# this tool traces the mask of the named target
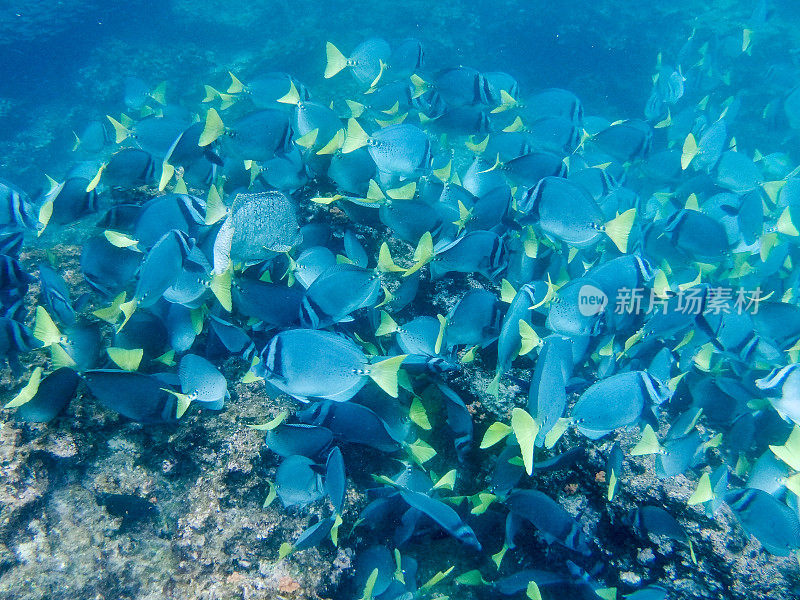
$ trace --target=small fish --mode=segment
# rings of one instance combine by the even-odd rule
[[[38,383],[38,387],[33,397],[17,407],[14,416],[17,421],[39,423],[45,423],[51,421],[64,411],[74,396],[79,383],[79,378],[73,369],[62,367],[54,371],[45,377]]]
[[[92,394],[96,398],[108,408],[132,420],[145,424],[168,423],[176,421],[177,402],[174,396],[165,391],[166,384],[155,376],[129,371],[106,369],[108,370],[90,370],[84,373],[84,379]]]
[[[724,227],[717,221],[711,217],[698,211],[682,209],[673,214],[664,225],[664,232],[669,238],[673,246],[692,259],[706,262],[714,259],[719,260],[729,251],[728,237]]]
[[[425,132],[412,124],[400,124],[388,126],[368,135],[356,120],[351,118],[348,122],[347,133],[342,152],[347,153],[366,146],[379,171],[391,177],[402,179],[415,179],[430,172],[432,163],[432,152],[430,140]]]
[[[294,455],[285,458],[278,467],[275,477],[275,487],[278,496],[286,507],[294,506],[303,507],[322,497],[324,493],[321,475],[316,471],[314,461],[304,456]]]
[[[4,180],[0,179],[0,231],[11,229],[34,229],[36,220],[32,213],[32,207],[30,198],[26,193],[11,183]]]
[[[359,83],[370,88],[375,87],[383,74],[387,64],[391,61],[391,49],[388,43],[380,38],[369,38],[358,45],[347,58],[329,41],[326,45],[327,61],[324,76],[327,79],[332,77],[344,69],[349,68],[352,75]]]
[[[568,549],[575,551],[585,556],[590,556],[592,552],[588,540],[582,532],[580,524],[558,503],[542,492],[535,490],[515,490],[507,497],[506,504],[515,518],[526,520],[542,533],[548,542],[556,542]]]
[[[721,118],[706,129],[698,142],[691,132],[684,141],[681,160],[681,166],[684,171],[691,164],[695,170],[703,170],[709,173],[718,162],[727,142],[727,128],[725,120]]]
[[[449,506],[438,500],[430,497],[422,493],[406,489],[400,489],[400,496],[410,506],[426,515],[440,526],[449,534],[468,547],[478,551],[482,549],[475,533],[470,526],[463,522],[458,513]]]
[[[793,363],[786,366],[774,369],[765,377],[755,380],[755,386],[762,391],[778,414],[785,420],[800,425],[800,364]]]
[[[315,425],[301,424],[290,424],[284,422],[266,432],[265,439],[265,444],[270,450],[283,457],[294,455],[300,455],[313,459],[317,458],[330,447],[333,440],[333,434],[329,429]]]
[[[573,182],[559,177],[545,177],[533,188],[524,193],[517,206],[522,214],[521,223],[532,222],[537,223],[544,233],[577,248],[585,248],[596,244],[604,234],[608,236],[618,249],[623,253],[627,251],[628,240],[636,214],[635,209],[630,209],[607,223],[598,205],[586,190]]]
[[[333,447],[328,454],[326,461],[324,482],[326,493],[331,501],[337,514],[341,513],[344,504],[346,489],[346,483],[345,464],[341,450],[337,447]]]
[[[317,328],[352,319],[351,315],[357,310],[374,307],[378,302],[381,289],[380,277],[373,271],[350,264],[334,264],[319,275],[307,289],[301,303],[300,314],[301,322],[307,326]]]
[[[350,399],[371,379],[391,395],[397,396],[397,372],[404,357],[398,357],[370,363],[369,359],[354,343],[343,337],[324,331],[305,329],[284,330],[275,336],[262,352],[258,369],[267,380],[280,390],[302,401],[312,398],[329,399],[342,402]]]
[[[729,151],[722,153],[716,167],[716,175],[715,180],[718,185],[737,194],[743,194],[756,189],[762,182],[762,176],[756,164],[744,153]]]
[[[637,159],[645,159],[648,155],[652,146],[653,134],[653,129],[647,122],[639,120],[628,120],[613,125],[593,136],[592,140],[602,151],[607,153],[617,160],[623,163],[630,162]]]
[[[647,405],[659,404],[663,401],[665,393],[658,382],[647,373],[642,371],[633,371],[620,373],[600,380],[589,387],[581,396],[573,407],[572,412],[573,421],[581,433],[591,439],[597,439],[619,428],[637,423]]]
[[[760,489],[741,489],[732,491],[725,495],[725,501],[730,507],[745,531],[756,538],[769,553],[778,556],[788,556],[800,547],[800,521],[796,512],[775,497]]]
[[[464,273],[475,272],[479,273],[491,280],[495,279],[507,266],[506,252],[504,242],[496,233],[489,231],[470,231],[450,242],[445,242],[438,244],[434,247],[434,256],[430,266],[432,279],[437,279],[450,272],[460,272]]]
[[[445,334],[448,346],[471,345],[485,346],[496,340],[499,334],[503,313],[500,302],[494,293],[476,287],[464,294],[459,301],[448,314],[446,318]]]
[[[81,254],[81,270],[85,279],[90,286],[105,296],[112,297],[116,295],[124,289],[134,280],[142,259],[142,254],[128,248],[118,247],[110,243],[105,236],[96,236],[84,241]]]
[[[221,410],[225,401],[230,395],[228,391],[226,378],[220,373],[214,365],[204,358],[194,354],[186,354],[181,358],[178,373],[182,391],[189,402],[201,402],[204,408],[215,410]]]
[[[363,445],[384,452],[395,452],[401,448],[401,444],[392,433],[388,424],[373,410],[366,406],[352,402],[343,402],[328,400],[311,404],[308,408],[298,413],[298,418],[303,422],[327,428],[338,439],[348,443]]]
[[[143,109],[146,105],[152,102],[159,104],[165,104],[164,92],[166,91],[164,82],[155,88],[151,88],[148,84],[141,79],[136,77],[126,77],[124,83],[124,101],[127,108],[138,111]]]
[[[39,276],[41,287],[42,305],[63,324],[68,325],[74,324],[76,319],[69,290],[66,284],[60,275],[46,263],[39,264]]]

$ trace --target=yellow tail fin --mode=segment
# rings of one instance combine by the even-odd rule
[[[342,70],[347,66],[347,58],[330,42],[326,42],[326,53],[327,61],[324,73],[324,78],[331,78]]]
[[[342,147],[342,152],[346,154],[351,152],[366,145],[369,140],[369,136],[361,126],[354,118],[350,118],[348,121],[347,131],[345,141]]]
[[[404,275],[404,277],[408,276],[419,270],[423,266],[433,260],[434,256],[434,250],[431,232],[425,232],[421,238],[415,250],[413,258],[415,263]]]
[[[207,112],[205,127],[198,142],[198,146],[202,147],[207,146],[216,140],[224,133],[225,129],[223,122],[216,110],[212,108]]]
[[[308,149],[312,148],[316,142],[319,132],[319,128],[315,128],[295,140],[295,143],[303,148]]]
[[[206,205],[205,224],[208,225],[212,225],[225,217],[227,213],[227,209],[216,186],[212,185],[209,189]]]
[[[112,117],[108,115],[106,117],[112,125],[115,131],[116,138],[115,143],[119,144],[129,137],[131,133],[131,131],[121,123]]]
[[[368,372],[369,377],[388,394],[393,397],[398,397],[398,372],[402,363],[405,359],[407,355],[399,355],[370,365]]]
[[[288,92],[283,96],[275,100],[280,103],[297,105],[300,101],[300,95],[298,90],[293,81],[290,81],[290,88]]]
[[[636,217],[636,208],[631,208],[605,224],[605,233],[622,253],[627,253],[628,239]]]
[[[143,349],[128,349],[117,347],[108,347],[106,350],[109,357],[120,369],[128,371],[135,371],[138,369],[143,357]]]
[[[245,90],[245,86],[243,84],[233,73],[229,71],[229,75],[231,79],[231,83],[227,90],[227,94],[237,94],[242,92]]]
[[[793,221],[792,216],[790,211],[790,207],[787,207],[781,214],[776,224],[776,230],[780,233],[790,236],[798,236],[800,233]]]
[[[693,134],[689,132],[684,142],[682,150],[681,163],[682,170],[686,170],[698,152],[698,148],[696,140]]]
[[[150,97],[158,103],[162,105],[166,105],[166,97],[165,95],[167,82],[163,81],[150,93]]]
[[[53,320],[45,308],[41,306],[37,306],[33,334],[34,338],[40,341],[46,347],[60,342],[62,338],[62,334]]]
[[[16,408],[25,404],[34,398],[38,391],[41,380],[42,372],[42,367],[36,367],[31,375],[29,381],[12,400],[4,405],[4,409]]]
[[[383,242],[380,248],[377,268],[379,272],[403,272],[404,269],[395,264],[392,257],[387,243]]]
[[[398,325],[390,315],[384,311],[380,311],[380,323],[375,333],[376,337],[388,335],[397,331],[398,329]]]
[[[231,292],[232,278],[231,269],[227,268],[222,274],[217,274],[213,275],[210,285],[210,289],[221,305],[227,312],[232,312],[232,299]]]
[[[524,131],[525,127],[523,122],[520,116],[517,116],[515,120],[508,126],[501,131],[506,132],[517,132]]]

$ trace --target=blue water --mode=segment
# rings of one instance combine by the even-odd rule
[[[37,278],[38,263],[50,261],[69,289],[78,317],[98,338],[85,370],[112,368],[123,383],[102,387],[102,374],[89,374],[48,424],[20,423],[3,411],[3,434],[8,436],[8,518],[0,528],[0,600],[67,598],[56,582],[62,577],[83,597],[233,597],[362,598],[373,564],[381,567],[378,600],[525,597],[528,581],[540,581],[544,599],[632,593],[649,585],[667,588],[671,598],[791,598],[800,584],[794,553],[800,551],[796,456],[773,450],[800,433],[800,411],[791,378],[800,370],[797,245],[800,151],[800,4],[792,0],[657,3],[521,0],[437,2],[150,0],[26,2],[0,4],[0,178],[5,201],[27,195],[34,224],[0,223],[0,232],[25,229],[19,267]],[[72,149],[75,138],[92,122],[146,118],[146,111],[125,108],[124,81],[135,77],[151,90],[165,80],[168,101],[203,123],[219,111],[227,127],[190,160],[226,173],[221,211],[232,207],[233,194],[266,190],[236,151],[243,136],[233,127],[253,108],[243,94],[230,109],[217,99],[203,103],[204,84],[225,91],[233,74],[245,83],[269,72],[287,72],[341,119],[341,139],[358,137],[343,100],[371,101],[348,71],[324,80],[326,41],[348,53],[369,37],[419,39],[426,51],[421,76],[436,83],[439,70],[464,66],[481,73],[504,71],[519,84],[519,106],[479,105],[489,131],[441,130],[414,106],[407,117],[428,135],[418,173],[372,172],[380,196],[414,180],[416,197],[455,176],[433,175],[452,157],[453,172],[462,179],[475,158],[466,144],[496,140],[518,110],[533,125],[524,101],[549,88],[569,90],[582,102],[584,121],[566,124],[571,138],[559,148],[530,146],[555,160],[558,176],[591,171],[577,200],[566,195],[541,213],[546,180],[518,182],[511,158],[485,155],[472,176],[498,177],[509,202],[489,225],[455,258],[445,254],[473,214],[444,194],[399,224],[386,215],[406,199],[381,199],[381,212],[331,195],[354,196],[327,176],[328,158],[290,142],[273,154],[302,156],[297,186],[286,185],[286,205],[255,208],[238,232],[260,218],[249,252],[228,264],[208,208],[214,195],[207,180],[188,182],[193,198],[163,219],[189,214],[186,235],[161,231],[159,218],[141,230],[123,217],[152,204],[168,155],[147,156],[151,177],[122,185],[102,171],[136,136],[90,155]],[[327,315],[314,295],[289,286],[283,245],[265,260],[263,235],[288,205],[300,215],[285,226],[304,230],[343,262],[362,262],[357,279],[330,288],[331,297],[374,289],[352,315]],[[678,302],[700,288],[705,302],[718,302],[709,286],[752,295],[741,320],[708,318],[652,324],[650,313],[587,315],[569,286],[584,279],[600,305],[632,282],[649,299],[658,287]],[[401,349],[421,362],[405,367],[415,392],[370,384],[367,354],[398,355],[404,324],[436,316],[470,341],[426,353]],[[336,439],[284,477],[279,499],[261,508],[285,461],[246,426],[267,422],[286,410],[288,421],[335,429]],[[300,491],[314,501],[293,508],[284,489],[297,481],[334,478],[328,447],[341,446],[348,484],[338,549],[328,536],[279,561],[279,546],[319,523],[330,526],[335,516],[318,485]],[[509,285],[513,294],[525,284],[536,285],[537,305],[520,313],[534,334],[530,355],[510,358],[496,397],[489,392],[496,367]],[[78,160],[86,161],[81,188],[101,166],[97,195],[78,217],[46,225],[48,175],[61,182]],[[188,272],[187,247],[204,255],[191,272],[202,300],[163,299],[151,307],[136,283],[177,261]],[[15,280],[12,268],[2,274],[2,326],[33,327],[45,299],[34,282]],[[17,348],[4,337],[10,366],[2,370],[3,404],[22,388],[38,365],[47,377],[58,367],[56,350]],[[556,449],[524,449],[530,418],[552,398],[565,398],[554,411],[573,420]],[[202,407],[177,364],[188,352],[209,359],[203,363],[229,390]],[[85,273],[89,237],[110,256],[109,272],[127,260],[133,269],[107,294]],[[113,386],[139,389],[109,347],[141,350],[148,393],[129,406]],[[377,304],[407,280],[396,273],[416,262],[424,276],[407,307]],[[210,315],[229,320],[248,342],[234,352],[213,336]],[[455,490],[386,480],[416,462],[416,475],[433,483],[455,469]],[[107,324],[96,314],[124,290],[137,312],[129,325],[117,310]],[[279,332],[316,326],[346,337],[341,348],[314,330],[298,350]],[[331,393],[363,410],[331,419],[314,412]],[[76,334],[49,304],[60,332],[39,341],[67,348]],[[369,152],[381,146],[378,120],[394,114],[368,111],[358,119],[373,136]],[[627,466],[613,502],[608,499],[616,442]],[[663,446],[655,458],[635,455],[647,424]],[[542,363],[547,335],[566,335],[572,346]],[[434,206],[445,213],[429,238],[413,228]],[[96,555],[59,539],[111,547],[105,576]],[[617,218],[635,214],[629,247],[615,239]],[[450,321],[461,298],[478,290],[483,304]],[[667,77],[681,90],[645,113]],[[717,489],[687,507],[687,500],[707,474]],[[377,273],[379,249],[392,253],[402,267]],[[407,583],[394,574],[394,547],[399,544],[409,575]],[[632,419],[603,428],[606,403]],[[502,443],[478,449],[487,427],[496,422]],[[388,501],[356,528],[362,509],[382,494]],[[272,293],[280,294],[263,316],[244,312]],[[635,253],[625,273],[592,273]],[[377,336],[383,308],[402,328]],[[172,251],[162,256],[133,235],[153,236]],[[213,287],[233,272],[233,302]],[[180,392],[190,395],[187,416],[175,419]],[[437,571],[448,571],[443,584],[418,591]],[[451,185],[476,203],[491,194]],[[734,153],[745,162],[727,171],[720,165]],[[766,308],[757,318],[752,293],[763,294]],[[457,419],[475,428],[458,443]],[[453,268],[432,282],[434,268],[449,260]],[[288,253],[294,261],[305,247],[293,237]],[[515,349],[523,342],[524,327],[511,327]],[[175,352],[178,327],[192,342]],[[553,366],[544,382],[535,378],[540,364]],[[717,145],[704,139],[724,120]],[[287,306],[294,310],[286,323],[274,315]],[[757,460],[768,474],[749,480]],[[448,405],[444,383],[461,399]],[[422,259],[428,238],[437,258]],[[645,504],[660,510],[647,524]],[[521,471],[536,456],[533,476]],[[439,453],[424,461],[427,443]]]

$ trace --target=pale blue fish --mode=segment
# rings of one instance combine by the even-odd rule
[[[729,492],[725,497],[725,501],[730,507],[745,531],[749,534],[754,536],[769,553],[778,556],[788,556],[800,547],[800,521],[796,512],[775,497],[759,489],[741,489]]]
[[[270,283],[252,279],[235,279],[232,285],[232,302],[236,310],[244,315],[261,321],[271,326],[286,327],[298,325],[300,317],[300,308],[303,297],[303,290],[298,286],[288,287],[278,283]]]
[[[67,407],[74,396],[80,380],[77,374],[71,368],[62,367],[49,374],[40,381],[36,394],[27,402],[18,407],[14,413],[14,419],[21,422],[44,423],[51,421],[61,414]]]
[[[164,292],[176,282],[181,272],[189,250],[187,239],[184,234],[176,230],[170,230],[161,237],[153,246],[144,258],[139,271],[139,278],[136,285],[135,297],[138,307],[143,308],[151,306],[159,300]]]
[[[304,288],[308,288],[317,278],[329,268],[336,264],[336,259],[334,254],[327,247],[321,246],[312,246],[304,250],[297,258],[290,262],[290,270],[292,274],[296,279]]]
[[[226,399],[230,397],[226,379],[214,365],[204,358],[195,354],[186,354],[181,359],[178,372],[182,392],[190,397],[190,401],[202,403],[204,409],[221,410]]]
[[[664,399],[666,393],[660,384],[644,371],[633,371],[616,374],[596,382],[585,391],[573,407],[571,416],[579,431],[591,439],[597,439],[617,429],[631,425],[637,422],[648,405],[660,404]]]
[[[84,379],[93,396],[107,407],[132,420],[146,424],[176,422],[177,399],[164,390],[166,383],[155,376],[134,372],[115,370],[89,370],[84,375]]]
[[[350,443],[362,445],[384,452],[394,452],[400,449],[401,445],[392,434],[388,425],[374,410],[354,402],[339,402],[330,400],[314,403],[296,415],[303,422],[328,428],[337,439]]]
[[[321,273],[307,289],[301,305],[301,322],[314,328],[323,327],[329,324],[352,320],[351,314],[360,309],[374,307],[378,302],[381,289],[380,277],[373,271],[349,264],[336,264]]]
[[[275,486],[278,497],[286,507],[294,506],[303,507],[320,498],[324,495],[322,477],[315,469],[315,462],[308,458],[298,455],[292,455],[283,460],[276,471],[275,480]]]
[[[371,362],[359,347],[344,337],[325,331],[305,329],[284,330],[272,338],[261,354],[262,359],[256,369],[267,381],[282,391],[302,401],[310,399],[329,399],[341,402],[351,399],[372,377],[390,387],[391,383],[386,381],[396,376],[399,365],[396,361]]]
[[[548,543],[555,542],[569,549],[586,556],[592,555],[589,541],[583,533],[580,524],[558,503],[542,492],[535,490],[514,490],[507,498],[506,503],[513,517],[525,520],[532,524],[545,538]]]
[[[766,376],[755,381],[756,386],[770,402],[775,410],[783,419],[800,425],[800,364],[793,363],[786,366],[774,369]]]

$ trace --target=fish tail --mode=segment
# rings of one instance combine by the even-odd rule
[[[398,326],[396,322],[386,311],[380,311],[380,323],[375,333],[377,337],[388,335],[397,331],[398,330]]]
[[[167,82],[163,81],[155,88],[152,91],[149,95],[154,101],[161,105],[166,105],[166,97],[165,95]]]
[[[229,75],[231,79],[231,83],[228,88],[226,92],[229,94],[235,94],[242,93],[245,88],[243,84],[233,73],[229,71]]]
[[[328,79],[337,74],[347,66],[347,58],[330,42],[326,42],[326,53],[327,61],[324,73],[324,78]]]
[[[681,166],[682,170],[686,170],[699,151],[696,140],[693,134],[689,133],[686,138],[683,145],[681,159]]]
[[[131,135],[131,131],[124,125],[112,117],[108,115],[106,117],[112,125],[115,131],[116,138],[114,143],[120,144]]]
[[[345,141],[342,147],[342,152],[346,154],[351,152],[366,145],[369,139],[368,135],[358,122],[353,118],[349,118],[348,123]]]
[[[210,284],[210,289],[221,305],[227,312],[232,312],[232,303],[231,288],[232,280],[231,269],[229,268],[222,273],[213,275]]]
[[[396,398],[398,395],[398,372],[402,363],[405,359],[407,355],[399,355],[370,365],[368,373],[370,378],[389,395]]]
[[[776,224],[776,231],[785,235],[796,237],[800,234],[791,214],[790,207],[786,207],[781,214]]]
[[[627,253],[628,239],[636,217],[636,209],[632,208],[620,214],[605,225],[605,233],[622,253]]]
[[[225,128],[222,120],[216,110],[212,108],[208,111],[206,118],[205,126],[198,142],[198,146],[203,147],[207,146],[212,143],[224,133]]]

